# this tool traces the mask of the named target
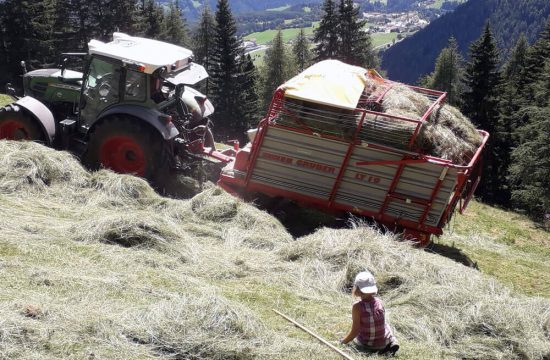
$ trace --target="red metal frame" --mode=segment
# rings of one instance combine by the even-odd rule
[[[328,206],[330,209],[334,204],[334,199],[343,177],[354,149],[356,145],[357,138],[362,128],[365,117],[365,113],[363,113],[361,119],[358,123],[355,132],[351,141],[349,145],[345,156],[334,184],[329,197]]]
[[[463,210],[472,196],[479,178],[466,196],[463,194],[465,185],[478,161],[482,150],[488,140],[488,133],[479,131],[483,138],[482,143],[477,150],[468,165],[457,165],[448,160],[426,155],[412,150],[421,126],[436,107],[444,102],[447,93],[417,87],[409,86],[414,90],[435,99],[421,119],[412,119],[364,109],[356,109],[356,113],[361,111],[362,115],[351,140],[328,134],[317,134],[323,138],[349,143],[348,147],[329,195],[328,200],[305,195],[263,184],[252,182],[251,178],[266,134],[270,127],[286,129],[294,132],[311,135],[314,133],[309,127],[299,128],[276,124],[273,121],[281,111],[285,111],[284,106],[284,92],[282,88],[277,89],[271,102],[266,117],[260,121],[257,133],[252,144],[245,179],[238,178],[222,172],[218,184],[230,193],[249,194],[257,192],[272,196],[283,196],[308,205],[318,207],[330,212],[352,212],[359,215],[372,217],[384,224],[390,226],[399,226],[405,229],[409,237],[425,234],[431,234],[440,235],[449,215],[459,199],[464,199],[467,203],[459,210]],[[354,149],[358,144],[358,136],[364,124],[367,113],[398,121],[412,122],[417,124],[409,142],[409,151],[397,150],[389,146],[368,143],[369,147],[400,154],[404,157],[400,160],[376,161],[364,161],[356,162],[355,166],[398,165],[397,169],[381,208],[376,212],[361,210],[347,205],[336,203],[335,199],[337,192],[350,161]],[[415,198],[396,193],[395,190],[406,165],[426,162],[437,164],[441,166],[442,172],[431,193],[429,199]],[[457,169],[457,183],[437,226],[428,226],[425,222],[445,178],[447,171],[451,168]],[[391,200],[404,201],[426,206],[418,222],[403,219],[388,215],[385,212]],[[384,80],[378,75],[379,79],[374,79],[380,82],[385,81],[388,87],[374,101],[380,103],[395,83]],[[425,236],[421,236],[421,242],[427,241]],[[377,73],[373,75],[369,71],[369,76],[376,77]]]

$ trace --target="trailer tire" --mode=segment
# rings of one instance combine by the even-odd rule
[[[13,140],[26,140],[44,142],[46,141],[45,135],[40,126],[35,119],[24,111],[22,111],[20,107],[16,105],[8,105],[0,110],[0,139]]]
[[[82,161],[91,169],[107,168],[119,173],[136,175],[146,179],[153,185],[158,186],[161,180],[167,176],[168,170],[167,152],[164,140],[158,132],[134,117],[122,115],[108,117],[90,133],[88,146]]]

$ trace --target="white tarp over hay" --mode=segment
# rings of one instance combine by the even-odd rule
[[[282,87],[285,91],[285,97],[308,101],[321,104],[352,110],[356,109],[359,100],[368,81],[365,68],[349,65],[336,60],[326,60],[317,63],[311,66],[282,85]]]

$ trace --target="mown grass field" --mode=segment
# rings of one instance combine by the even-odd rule
[[[277,32],[277,30],[265,30],[267,31],[253,33],[243,37],[247,40],[255,39],[258,45],[262,45],[269,44],[273,39]],[[397,39],[398,33],[373,33],[371,36],[374,47],[389,43],[396,39]],[[298,36],[300,29],[293,29],[286,29],[282,30],[283,40],[287,44]],[[253,58],[255,65],[259,66],[263,64],[263,58],[265,54],[265,50],[260,50],[251,54]],[[307,35],[311,35],[318,24],[316,21],[312,27],[305,29]]]
[[[478,263],[479,271],[458,263],[445,256],[418,249],[356,221],[346,229],[321,228],[295,240],[276,218],[213,187],[186,201],[160,197],[142,180],[105,171],[87,173],[71,155],[34,144],[0,141],[0,358],[17,359],[99,358],[112,359],[335,359],[334,353],[272,312],[275,307],[334,343],[350,328],[350,282],[357,271],[367,268],[376,273],[385,308],[401,344],[399,359],[541,359],[550,354],[548,268],[549,236],[522,216],[473,202],[466,216],[457,216],[453,225],[438,242],[440,253],[462,250],[464,256]],[[355,359],[376,359],[380,357],[353,352]],[[352,354],[351,347],[341,347]]]
[[[356,220],[344,229],[317,228],[304,237],[293,238],[278,219],[211,186],[188,201],[160,197],[142,180],[105,171],[87,173],[71,155],[35,144],[0,141],[0,359],[106,358],[113,359],[335,359],[334,353],[272,312],[277,308],[335,344],[350,326],[350,282],[356,273],[366,267],[376,274],[388,315],[401,343],[399,359],[546,359],[550,354],[550,234],[524,216],[473,201],[464,215],[456,215],[443,235],[426,251],[398,241],[392,234],[383,234]],[[380,359],[343,346],[356,359]],[[311,218],[311,213],[303,210],[294,216],[305,220]],[[0,105],[12,100],[0,95]],[[456,262],[475,263],[477,269]]]
[[[398,34],[396,33],[373,33],[371,35],[373,47],[376,47],[384,44],[391,43],[392,41],[397,39]]]
[[[245,36],[244,39],[248,40],[255,39],[258,45],[263,45],[267,44],[272,41],[276,34],[278,30],[266,30],[262,32],[256,32]],[[282,29],[283,40],[285,43],[295,38],[299,34],[300,30],[299,28],[292,28],[288,29]],[[311,35],[316,27],[318,26],[318,22],[314,22],[311,27],[304,29],[307,35]]]

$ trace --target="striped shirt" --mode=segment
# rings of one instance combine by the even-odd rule
[[[371,300],[360,300],[360,331],[357,340],[360,344],[373,349],[382,349],[392,342],[393,336],[391,329],[388,323],[385,319],[385,312],[383,304],[379,298],[373,297]]]

